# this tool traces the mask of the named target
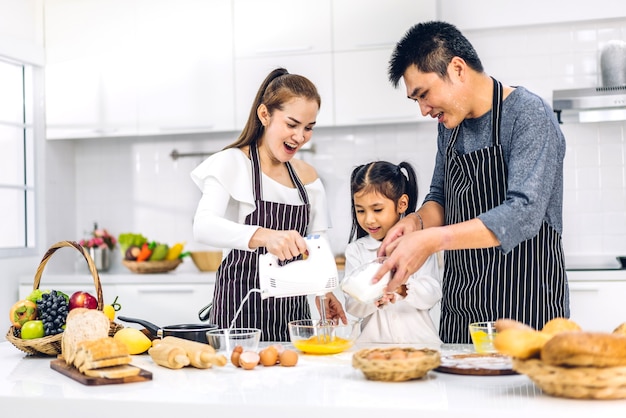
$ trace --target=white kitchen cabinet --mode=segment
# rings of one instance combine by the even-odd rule
[[[403,83],[396,89],[389,82],[387,73],[389,61],[394,47],[408,29],[418,22],[435,19],[436,13],[436,2],[432,0],[417,1],[411,0],[394,0],[383,2],[375,0],[334,0],[333,5],[333,26],[335,125],[358,125],[424,121],[419,108],[413,101],[408,100]]]
[[[334,122],[333,84],[332,69],[332,53],[321,53],[319,54],[294,55],[248,58],[239,58],[235,60],[235,74],[236,84],[235,88],[236,124],[238,129],[242,129],[246,123],[255,95],[262,82],[270,71],[278,67],[286,68],[290,73],[303,75],[315,84],[321,97],[321,108],[317,119],[316,126],[331,126]]]
[[[162,0],[137,0],[137,21],[136,25],[137,47],[137,115],[138,133],[142,135],[157,134],[227,131],[234,129],[232,10],[231,0],[184,0],[180,1]]]
[[[137,275],[138,277],[124,275],[116,280],[112,280],[110,276],[101,276],[103,299],[104,304],[111,304],[117,296],[122,308],[117,314],[118,315],[146,320],[158,326],[163,326],[187,323],[201,323],[198,317],[198,311],[210,302],[213,297],[214,281],[214,274],[198,275],[198,279],[186,281],[174,275]],[[83,275],[79,277],[71,276],[46,277],[40,285],[40,289],[55,289],[70,295],[76,291],[85,291],[96,296],[94,286],[90,276]],[[28,283],[27,279],[19,285],[19,299],[25,298],[32,290],[32,283]],[[141,325],[117,321],[124,325],[141,328]],[[164,280],[171,276],[173,280]]]
[[[312,1],[308,0],[269,0],[260,2],[256,0],[233,0],[233,27],[235,51],[235,123],[238,131],[244,127],[255,95],[263,80],[270,71],[278,67],[286,68],[290,73],[303,75],[311,80],[317,87],[322,100],[322,105],[317,121],[317,126],[331,126],[334,122],[334,97],[332,72],[331,7],[331,0]]]
[[[570,318],[581,326],[583,330],[594,331],[611,332],[620,324],[626,321],[626,304],[624,304],[624,295],[626,295],[626,270],[604,271],[568,271],[568,276],[570,291],[570,305],[571,313]]]
[[[331,0],[233,0],[233,24],[235,51],[235,58],[248,57],[260,57],[272,55],[315,54],[331,51]]]
[[[47,61],[46,70],[47,139],[165,134],[232,130],[234,125],[231,0],[183,0],[175,2],[164,0],[53,0],[47,3],[45,16]]]
[[[333,27],[333,51],[350,51],[382,48],[391,50],[409,28],[419,22],[436,19],[436,0],[388,0],[384,1],[376,0],[333,0],[332,5]]]
[[[136,130],[136,63],[131,35],[134,31],[134,7],[124,0],[99,1],[53,0],[46,2],[45,13],[46,64],[45,71],[45,88],[47,137],[52,138],[115,136],[133,134]]]
[[[574,3],[569,0],[527,0],[523,2],[519,2],[496,0],[439,0],[441,13],[440,19],[454,24],[461,30],[475,29],[502,28],[517,26],[571,22],[602,19],[613,19],[618,16],[626,16],[626,3],[622,0],[605,0],[601,4],[593,2],[578,2]]]

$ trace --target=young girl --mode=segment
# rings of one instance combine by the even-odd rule
[[[409,163],[403,162],[397,165],[384,161],[375,161],[355,168],[351,175],[352,215],[353,215],[350,242],[345,250],[346,264],[346,275],[359,266],[376,258],[378,249],[388,230],[401,218],[407,214],[415,211],[418,192],[415,171]],[[420,269],[410,277],[407,283],[374,303],[365,304],[345,295],[347,313],[363,319],[362,331],[358,341],[381,343],[416,343],[432,345],[441,343],[435,326],[428,311],[438,303],[442,295],[438,264],[436,255],[432,255]]]

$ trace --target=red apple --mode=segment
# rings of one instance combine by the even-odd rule
[[[93,309],[97,309],[98,302],[96,298],[90,294],[86,292],[81,291],[77,291],[71,295],[69,302],[69,310],[80,307],[84,308]]]

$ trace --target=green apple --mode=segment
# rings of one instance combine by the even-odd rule
[[[43,320],[31,320],[26,322],[22,325],[21,332],[21,339],[31,339],[42,338],[45,334]]]

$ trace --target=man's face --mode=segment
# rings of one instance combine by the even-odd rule
[[[462,85],[451,63],[448,67],[448,78],[444,79],[435,73],[426,73],[419,71],[415,65],[409,66],[403,75],[404,82],[406,86],[408,98],[417,102],[419,106],[422,115],[437,118],[438,122],[443,124],[446,128],[451,129],[457,126],[466,118],[467,114],[463,106],[464,100],[464,96],[461,89]]]

